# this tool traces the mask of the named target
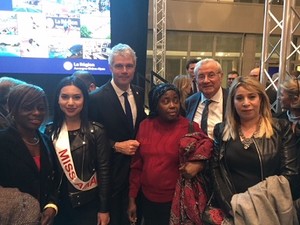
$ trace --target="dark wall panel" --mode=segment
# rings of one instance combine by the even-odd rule
[[[148,10],[149,0],[111,0],[112,18],[112,46],[118,43],[124,43],[129,45],[135,50],[137,57],[137,68],[136,72],[135,83],[137,83],[141,86],[144,86],[143,81],[137,77],[141,76],[143,77],[145,76],[146,64],[147,39],[148,19]]]

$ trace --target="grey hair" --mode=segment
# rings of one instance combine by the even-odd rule
[[[111,53],[110,53],[108,58],[108,62],[110,66],[114,63],[114,57],[118,55],[125,56],[130,56],[132,57],[134,61],[134,65],[136,65],[136,61],[137,59],[135,51],[134,51],[129,45],[120,43],[116,45],[111,49]]]

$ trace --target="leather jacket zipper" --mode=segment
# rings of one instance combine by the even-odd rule
[[[255,148],[257,152],[260,164],[261,179],[262,182],[264,179],[263,165],[262,160],[261,154],[259,150],[258,146],[254,138],[252,137],[253,142],[255,146]]]

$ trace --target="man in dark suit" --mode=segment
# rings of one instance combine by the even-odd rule
[[[189,97],[186,101],[186,117],[191,120],[195,121],[203,131],[207,133],[209,137],[213,139],[213,131],[215,124],[224,121],[225,108],[227,97],[227,91],[221,87],[221,82],[223,74],[221,66],[218,62],[213,59],[203,59],[196,64],[195,69],[195,74],[199,89],[199,92]]]
[[[140,123],[146,116],[144,109],[144,94],[143,89],[131,84],[134,75],[136,64],[136,56],[134,51],[126,44],[118,44],[112,48],[111,53],[108,60],[112,74],[112,80],[108,82],[95,91],[91,93],[90,106],[89,110],[91,119],[99,122],[104,125],[111,143],[112,151],[111,165],[112,181],[112,193],[110,217],[110,225],[125,225],[129,224],[127,212],[128,204],[129,173],[131,158],[139,146],[139,142],[135,140],[135,135]]]
[[[190,76],[192,84],[191,82],[191,90],[192,88],[191,93],[193,94],[198,92],[198,88],[197,83],[194,72],[194,69],[197,62],[199,62],[199,60],[197,59],[191,59],[187,61],[186,66],[186,70],[188,75]]]

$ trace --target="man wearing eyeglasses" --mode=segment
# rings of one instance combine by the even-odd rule
[[[135,53],[131,47],[125,44],[118,44],[112,48],[108,61],[112,75],[112,79],[97,90],[91,93],[90,98],[90,102],[89,113],[92,120],[99,122],[104,125],[108,137],[109,137],[112,149],[111,160],[111,172],[112,176],[111,189],[112,189],[110,217],[110,225],[130,225],[127,213],[128,203],[129,175],[131,156],[134,155],[139,146],[139,142],[135,140],[135,135],[140,123],[146,116],[144,109],[144,92],[142,88],[131,84],[135,72],[136,62],[136,57]]]
[[[187,112],[186,117],[189,119],[194,121],[199,124],[199,126],[209,137],[213,139],[213,131],[215,124],[224,121],[225,108],[227,96],[227,91],[221,87],[221,82],[223,74],[221,66],[218,62],[213,59],[203,59],[196,64],[195,68],[195,72],[197,83],[198,81],[199,92],[189,97],[186,101],[186,106]]]

